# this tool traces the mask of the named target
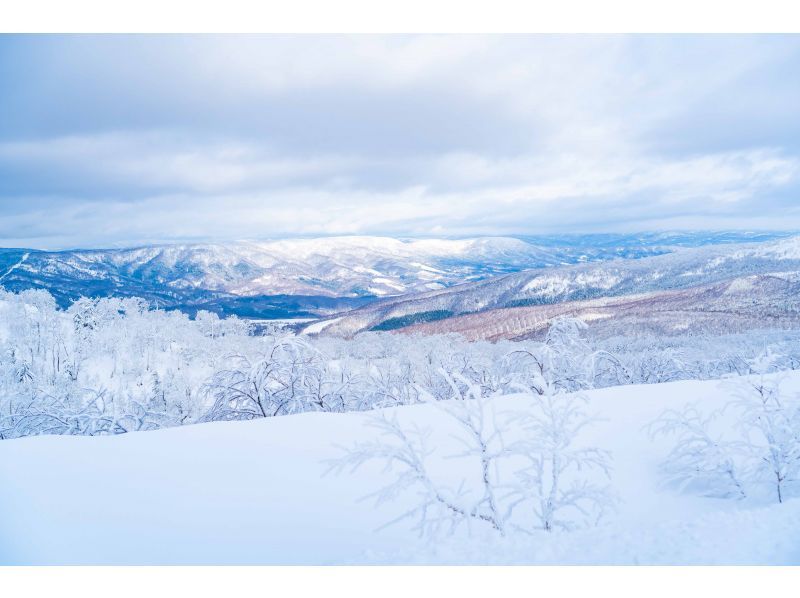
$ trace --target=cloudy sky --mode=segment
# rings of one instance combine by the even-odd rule
[[[337,234],[376,234],[438,236],[686,229],[800,229],[800,36],[505,36],[335,37],[303,36],[130,36],[0,36],[0,245],[45,248],[112,246],[151,241],[236,239]]]

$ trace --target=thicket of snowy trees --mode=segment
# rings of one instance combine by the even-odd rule
[[[81,299],[65,310],[58,309],[52,297],[44,291],[27,291],[17,294],[0,292],[0,440],[35,434],[114,434],[208,421],[249,419],[310,411],[351,411],[470,396],[483,398],[523,392],[542,397],[605,386],[690,379],[709,379],[758,371],[751,361],[768,347],[773,351],[768,371],[800,368],[800,335],[786,331],[711,338],[684,337],[621,337],[599,342],[588,341],[584,324],[575,320],[555,320],[544,342],[467,342],[455,336],[412,337],[393,333],[365,333],[350,339],[304,337],[279,330],[260,336],[252,335],[247,321],[200,312],[194,321],[180,312],[151,310],[138,299]]]

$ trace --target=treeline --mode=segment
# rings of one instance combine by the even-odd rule
[[[411,336],[381,332],[363,333],[352,339],[312,338],[273,328],[261,335],[254,335],[248,322],[234,317],[223,319],[209,312],[199,312],[194,319],[175,311],[153,310],[141,299],[82,299],[61,310],[46,291],[27,291],[16,294],[0,292],[0,439],[40,434],[115,434],[217,420],[241,420],[311,411],[350,411],[416,403],[428,396],[442,401],[463,396],[467,385],[484,396],[522,392],[542,395],[624,384],[653,383],[684,379],[710,379],[751,372],[750,362],[767,348],[775,355],[773,370],[800,369],[800,333],[770,330],[757,334],[704,337],[622,336],[601,341],[587,341],[583,322],[570,319],[554,320],[543,342],[468,342],[456,336]]]

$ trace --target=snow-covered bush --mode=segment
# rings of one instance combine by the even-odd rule
[[[762,374],[748,380],[740,388],[737,384],[731,404],[739,413],[738,426],[742,435],[745,452],[752,477],[756,480],[765,482],[773,487],[778,502],[783,502],[788,484],[800,482],[800,394],[790,394],[782,391],[782,377],[765,378]]]
[[[214,402],[208,413],[203,417],[203,421],[234,420],[243,420],[296,413],[303,410],[308,375],[321,367],[319,356],[304,340],[296,337],[273,338],[270,347],[254,359],[242,354],[228,356],[229,368],[215,372],[206,386],[206,390]]]
[[[523,456],[528,466],[516,472],[518,480],[513,486],[512,495],[518,498],[514,506],[529,504],[539,528],[549,531],[558,528],[566,530],[598,522],[609,508],[613,507],[614,499],[607,486],[592,481],[593,477],[610,480],[611,455],[601,448],[578,445],[582,430],[595,421],[585,413],[585,398],[580,395],[556,395],[544,395],[533,403],[532,408],[519,414],[514,418],[524,431],[523,439],[511,445],[508,449],[510,453]],[[590,476],[591,472],[599,472],[601,476]]]
[[[343,456],[329,463],[330,470],[354,472],[368,462],[378,460],[393,477],[393,481],[370,496],[376,498],[376,506],[406,496],[414,506],[389,524],[408,518],[416,519],[415,527],[421,535],[434,536],[478,524],[505,536],[509,531],[566,530],[597,523],[614,501],[607,486],[598,482],[610,478],[610,455],[601,448],[581,445],[581,431],[594,420],[585,414],[583,399],[574,395],[517,393],[515,399],[524,406],[523,410],[498,413],[496,401],[502,394],[484,395],[480,386],[470,382],[460,374],[442,371],[440,375],[453,390],[454,399],[440,404],[429,396],[455,432],[450,435],[440,427],[423,429],[401,425],[396,415],[380,414],[369,424],[380,432],[379,439],[345,448]],[[459,463],[458,470],[471,473],[453,480],[434,472],[428,462],[435,456]],[[447,454],[439,456],[433,442],[443,443],[453,439],[459,444]]]
[[[348,469],[352,474],[366,463],[373,460],[382,461],[386,470],[396,476],[390,483],[364,498],[374,498],[376,507],[407,494],[412,495],[413,507],[386,524],[387,526],[409,518],[415,520],[415,528],[421,536],[435,537],[443,532],[452,533],[461,526],[481,521],[502,534],[504,522],[493,499],[495,490],[488,466],[481,482],[485,492],[477,499],[467,494],[463,487],[456,488],[436,481],[428,471],[427,459],[435,452],[430,445],[431,428],[405,427],[398,422],[396,414],[391,416],[382,413],[372,418],[369,425],[379,432],[380,440],[358,443],[346,450],[345,455],[329,464],[330,470],[339,473]],[[496,456],[483,452],[482,462],[491,462]]]
[[[783,389],[784,378],[779,374],[771,373],[782,358],[768,350],[755,358],[745,361],[747,369],[752,375],[725,380],[721,385],[730,397],[723,409],[706,416],[694,405],[687,405],[681,410],[669,410],[649,426],[652,434],[675,434],[677,442],[662,466],[668,479],[677,482],[682,488],[699,487],[706,495],[744,498],[746,485],[757,487],[765,484],[771,487],[778,502],[784,502],[787,486],[800,481],[800,393],[790,393]],[[729,437],[733,431],[739,432],[736,438],[723,439],[720,434],[712,435],[710,430],[714,422],[724,417],[733,423],[727,426]]]
[[[745,498],[745,493],[737,460],[744,448],[744,442],[727,440],[718,435],[712,435],[711,424],[722,415],[716,411],[705,417],[696,405],[686,405],[682,409],[665,411],[659,418],[648,426],[651,437],[663,436],[675,436],[675,445],[662,464],[662,470],[667,484],[675,484],[680,490],[693,489],[710,496]]]

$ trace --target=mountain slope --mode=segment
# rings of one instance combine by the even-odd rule
[[[499,308],[422,323],[412,324],[399,330],[405,333],[440,334],[457,333],[470,340],[518,340],[540,337],[545,334],[552,318],[563,316],[577,317],[588,324],[593,335],[607,337],[616,335],[648,332],[656,335],[734,333],[763,328],[800,328],[800,272],[753,275],[685,289],[522,307]]]
[[[534,271],[525,271],[482,281],[454,286],[445,290],[381,301],[346,314],[324,329],[325,334],[351,335],[362,330],[402,328],[419,322],[448,319],[459,315],[503,308],[550,305],[604,297],[615,297],[674,289],[684,289],[721,282],[750,275],[800,271],[800,236],[774,242],[681,249],[669,254],[634,260],[619,260]],[[440,324],[435,327],[431,324],[426,329],[445,329],[446,325]]]

